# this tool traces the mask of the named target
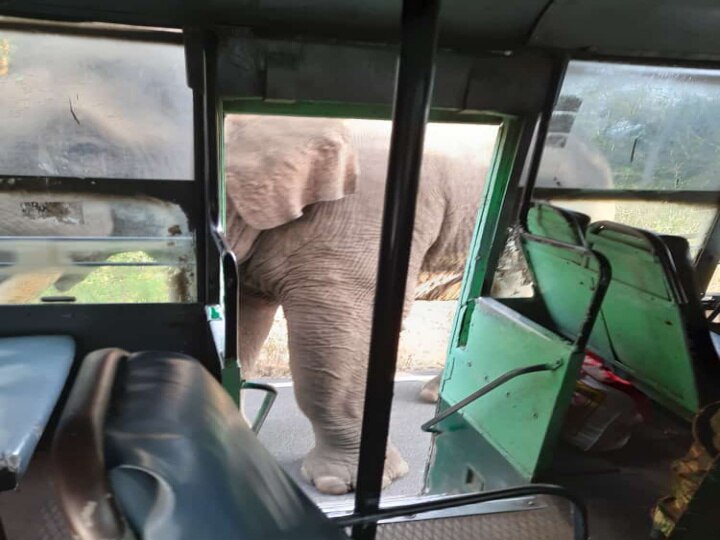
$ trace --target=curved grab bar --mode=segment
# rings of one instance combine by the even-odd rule
[[[519,376],[531,373],[546,371],[553,371],[562,365],[563,361],[558,361],[554,363],[537,364],[514,369],[503,374],[449,408],[446,409],[428,421],[421,425],[421,429],[426,432],[435,433],[441,433],[441,431],[433,427],[440,422],[471,403],[509,381]]]

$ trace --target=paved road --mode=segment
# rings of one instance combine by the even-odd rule
[[[400,450],[410,466],[410,472],[383,492],[384,496],[399,496],[418,495],[422,490],[424,472],[430,449],[431,436],[420,430],[420,425],[434,415],[435,406],[419,401],[417,396],[425,378],[420,377],[421,380],[397,380],[395,387],[395,395],[391,420],[391,437],[394,443]],[[300,471],[301,460],[312,447],[313,438],[310,424],[297,407],[289,381],[276,381],[271,381],[277,385],[279,394],[274,406],[260,433],[259,438],[279,462],[316,502],[338,502],[353,499],[351,494],[342,497],[323,495],[310,486],[301,478]],[[262,395],[258,392],[247,391],[247,415],[252,418],[260,403]]]

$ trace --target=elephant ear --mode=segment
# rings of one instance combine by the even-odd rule
[[[338,200],[355,192],[357,186],[358,166],[349,131],[341,120],[314,118],[274,117],[241,115],[227,118],[225,125],[225,158],[227,199],[245,223],[253,229],[264,230],[277,227],[301,217],[305,207],[318,202]]]

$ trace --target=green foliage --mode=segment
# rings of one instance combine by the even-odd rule
[[[167,302],[170,297],[169,280],[171,271],[168,267],[146,266],[123,266],[119,267],[103,266],[90,273],[87,278],[67,291],[59,291],[52,287],[43,292],[40,296],[75,296],[77,303],[152,303]],[[107,262],[130,263],[140,263],[153,262],[152,258],[142,252],[134,252],[115,255],[109,258]]]
[[[716,212],[716,208],[712,205],[701,205],[670,202],[626,201],[616,202],[616,210],[615,221],[661,234],[667,234],[685,236],[689,241],[694,255],[708,231]]]

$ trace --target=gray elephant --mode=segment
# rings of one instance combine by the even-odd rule
[[[240,262],[242,279],[239,322],[240,356],[245,375],[252,376],[254,362],[271,327],[276,310],[281,305],[287,318],[290,365],[297,402],[313,426],[315,445],[302,464],[303,475],[323,493],[340,494],[352,490],[355,483],[364,390],[389,143],[390,124],[370,121],[244,116],[232,116],[225,120],[225,143],[228,239]],[[416,295],[418,276],[444,276],[436,282],[441,289],[461,277],[476,218],[496,133],[492,127],[474,131],[460,126],[429,126],[421,178],[405,305],[406,313]],[[392,444],[387,447],[384,486],[406,473],[409,467]],[[600,167],[590,181],[607,179],[608,171]],[[423,287],[423,296],[438,297],[437,287]]]

